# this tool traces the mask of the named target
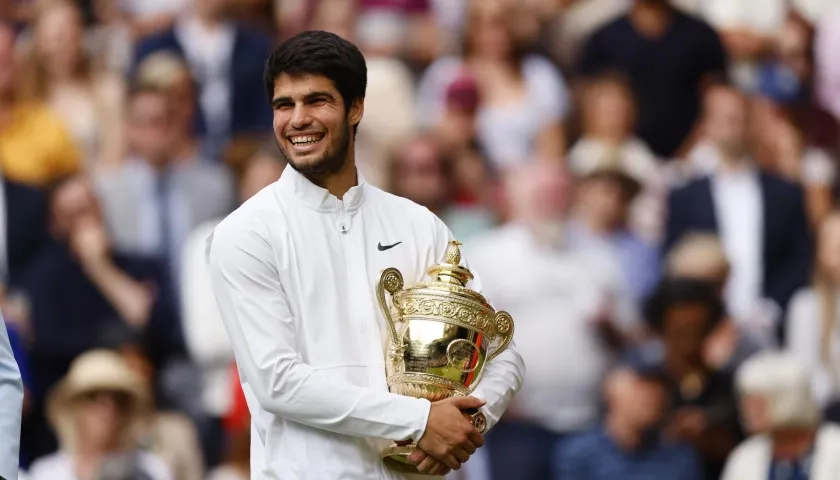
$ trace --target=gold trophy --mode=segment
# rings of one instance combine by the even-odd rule
[[[404,289],[403,275],[395,268],[388,268],[382,271],[376,286],[377,299],[390,329],[390,339],[386,362],[387,383],[390,392],[436,402],[457,395],[470,395],[480,380],[484,365],[507,348],[513,337],[514,326],[512,317],[505,311],[495,312],[482,295],[464,286],[474,277],[468,268],[460,266],[461,255],[458,241],[450,241],[442,262],[428,268],[427,272],[433,281],[423,282]],[[410,473],[420,473],[407,458],[416,447],[416,439],[405,442],[398,442],[382,451],[381,456],[386,465],[398,471]],[[480,411],[471,412],[472,424],[482,433],[486,426],[486,419]],[[386,301],[386,292],[391,295],[392,307]]]

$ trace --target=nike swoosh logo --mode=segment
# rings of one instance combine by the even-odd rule
[[[390,249],[402,243],[403,242],[398,242],[391,245],[388,245],[384,246],[380,243],[379,242],[377,247],[379,251],[385,251]]]

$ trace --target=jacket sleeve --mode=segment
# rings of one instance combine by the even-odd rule
[[[398,441],[412,439],[419,440],[424,433],[431,403],[425,400],[357,386],[337,380],[305,363],[296,346],[295,321],[275,264],[273,248],[260,233],[223,221],[209,239],[208,260],[212,285],[223,322],[228,333],[243,382],[251,388],[261,408],[275,415],[312,427],[350,436],[380,438]]]
[[[10,343],[5,324],[0,317],[0,477],[7,479],[13,479],[18,478],[21,422],[24,391],[21,376]]]
[[[487,402],[481,409],[486,417],[488,430],[498,422],[523,384],[526,368],[522,357],[515,346],[515,342],[511,341],[508,347],[485,366],[480,380],[471,395]],[[454,239],[450,229],[436,216],[435,233],[436,237],[435,248],[435,261],[439,261],[443,258],[448,242]],[[477,273],[472,271],[474,277],[467,287],[483,294],[481,282]],[[496,310],[504,310],[504,305],[492,305],[492,299],[487,299]],[[462,265],[469,267],[468,263],[464,257],[462,248]]]

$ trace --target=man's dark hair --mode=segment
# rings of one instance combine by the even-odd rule
[[[273,100],[275,79],[283,73],[291,75],[321,75],[331,80],[343,99],[345,108],[349,109],[354,100],[365,98],[367,79],[367,70],[364,56],[354,44],[332,33],[321,31],[306,31],[292,37],[281,44],[269,57],[266,63],[264,75],[264,83],[269,103]]]
[[[672,307],[687,305],[703,305],[707,310],[709,331],[722,321],[726,314],[725,308],[720,293],[713,282],[690,278],[666,278],[658,286],[651,296],[647,299],[644,309],[645,318],[649,325],[656,331],[661,331],[667,313]]]

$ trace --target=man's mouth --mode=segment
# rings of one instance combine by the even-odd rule
[[[296,147],[306,147],[313,146],[319,142],[324,138],[325,134],[323,133],[309,133],[305,134],[299,134],[291,135],[287,136],[290,143]]]

